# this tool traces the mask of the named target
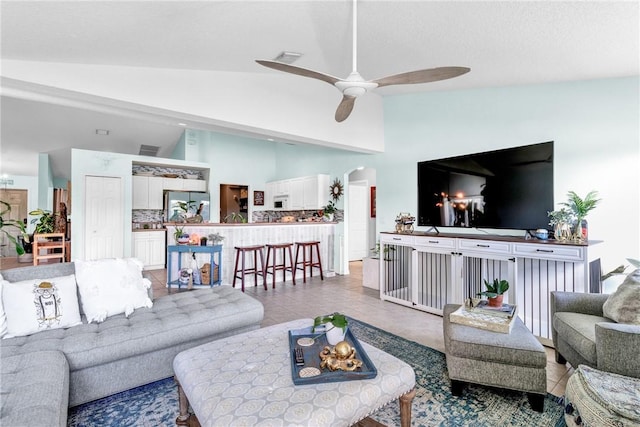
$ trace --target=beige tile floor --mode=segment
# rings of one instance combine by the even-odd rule
[[[351,262],[349,275],[326,277],[324,281],[315,276],[304,284],[300,278],[295,287],[290,281],[265,291],[263,287],[249,287],[244,291],[264,303],[265,315],[262,327],[300,318],[309,318],[338,311],[357,319],[408,339],[444,352],[441,317],[393,303],[380,300],[378,291],[362,287],[362,262]],[[560,365],[555,362],[553,349],[545,347],[547,354],[547,391],[558,396],[564,395],[566,383],[573,370],[569,365]],[[153,284],[154,298],[167,294],[165,269],[146,271]],[[30,265],[17,263],[15,258],[0,258],[0,270]],[[172,292],[178,291],[173,287]]]
[[[262,286],[245,288],[245,292],[263,303],[266,311],[262,327],[300,318],[309,318],[337,311],[395,334],[443,352],[444,348],[441,317],[394,303],[380,300],[378,291],[362,287],[362,262],[351,262],[349,275],[330,277],[322,281],[316,275],[304,284],[299,276],[296,287],[290,282],[277,284],[274,290],[269,283],[269,289],[265,291]],[[558,396],[564,395],[566,383],[573,370],[568,366],[556,364],[553,349],[545,347],[547,354],[547,391]],[[166,294],[166,270],[155,270],[146,273],[153,279],[154,297]]]

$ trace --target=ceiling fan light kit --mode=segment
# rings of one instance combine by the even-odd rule
[[[363,79],[357,70],[357,0],[353,0],[353,70],[345,80],[330,75],[296,66],[290,65],[293,61],[285,63],[283,55],[288,52],[281,53],[274,61],[264,60],[255,60],[260,65],[280,71],[323,81],[333,85],[342,92],[343,97],[335,113],[335,121],[341,122],[348,118],[352,111],[355,103],[355,99],[369,91],[379,87],[404,84],[419,84],[444,80],[460,76],[469,72],[471,68],[451,66],[420,70],[398,74],[368,81]]]

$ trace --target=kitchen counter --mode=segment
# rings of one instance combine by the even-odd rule
[[[132,232],[166,232],[166,228],[155,229],[151,228],[145,229],[143,228],[135,229],[136,228],[132,229]]]
[[[289,223],[233,223],[229,224],[211,223],[165,223],[167,230],[167,245],[175,245],[174,231],[176,227],[182,228],[186,234],[196,234],[200,237],[206,237],[210,234],[218,234],[225,238],[221,243],[223,247],[223,273],[222,284],[231,284],[233,280],[235,256],[235,251],[234,247],[272,244],[277,243],[292,243],[298,241],[320,241],[320,254],[324,272],[328,276],[332,276],[334,269],[334,243],[335,223],[325,222],[293,222]],[[277,274],[276,281],[282,281],[282,274]],[[287,273],[287,280],[290,280],[290,273]],[[271,275],[267,278],[271,281]]]
[[[265,222],[243,223],[183,223],[167,222],[162,224],[166,227],[170,226],[174,227],[176,226],[180,227],[184,226],[189,227],[236,227],[259,226],[277,226],[300,225],[318,225],[337,224],[337,222],[313,221],[304,221],[302,222]]]

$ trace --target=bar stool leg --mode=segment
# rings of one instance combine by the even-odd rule
[[[235,288],[236,281],[238,272],[238,266],[240,255],[240,251],[238,250],[236,250],[236,255],[234,271],[234,275],[232,287]],[[213,272],[210,273],[213,275]]]
[[[264,262],[264,255],[262,249],[259,250],[259,251],[261,266],[261,272],[263,279],[263,286],[265,290],[267,290],[266,277],[266,266]],[[256,266],[256,272],[257,270],[257,264]],[[257,277],[256,279],[256,284],[257,282]]]
[[[300,245],[296,245],[295,258],[295,260],[293,266],[293,280],[295,284],[295,279],[298,268],[298,262]]]
[[[242,264],[241,279],[241,289],[243,293],[245,289],[245,253],[244,251],[240,251],[242,252],[242,259],[241,266]]]
[[[324,280],[323,275],[322,266],[321,261],[319,248],[319,244],[315,244],[314,246],[315,246],[317,258],[318,261],[317,262],[318,268],[319,266],[321,280]]]
[[[292,273],[292,281],[294,286],[296,285],[295,278],[295,268],[294,259],[293,259],[291,246],[288,246],[288,252],[290,264],[290,270]],[[283,276],[283,280],[285,280],[286,276],[286,267],[284,270]],[[286,258],[284,255],[284,248],[283,251],[283,259],[285,259],[285,261],[283,261],[286,266]]]

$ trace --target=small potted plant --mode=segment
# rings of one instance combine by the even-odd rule
[[[559,210],[555,210],[547,213],[550,220],[549,225],[553,227],[554,233],[554,238],[559,241],[564,241],[570,238],[571,231],[570,229],[570,225],[573,220],[573,214],[563,207]]]
[[[584,198],[584,199],[579,196],[573,191],[568,191],[568,201],[561,204],[568,208],[573,214],[575,218],[575,226],[573,236],[574,240],[581,242],[587,239],[587,223],[585,219],[588,213],[595,208],[601,199],[596,198],[598,194],[596,191],[590,191]]]
[[[483,295],[488,297],[488,305],[492,307],[502,307],[503,301],[503,295],[509,288],[509,284],[507,280],[500,280],[496,278],[492,283],[485,279],[484,283],[487,289],[487,290],[479,293],[476,295]]]
[[[323,215],[325,218],[326,216],[329,221],[333,221],[334,220],[334,216],[337,211],[337,209],[333,201],[329,201],[326,206],[323,207]]]
[[[190,239],[188,234],[184,232],[184,227],[180,227],[176,226],[173,235],[176,242],[176,244],[186,244],[188,243]]]
[[[316,328],[321,325],[325,325],[325,333],[327,337],[327,340],[330,345],[336,345],[338,342],[343,341],[347,330],[348,321],[345,315],[337,312],[330,315],[319,316],[314,319],[314,324],[311,332],[315,332]]]

